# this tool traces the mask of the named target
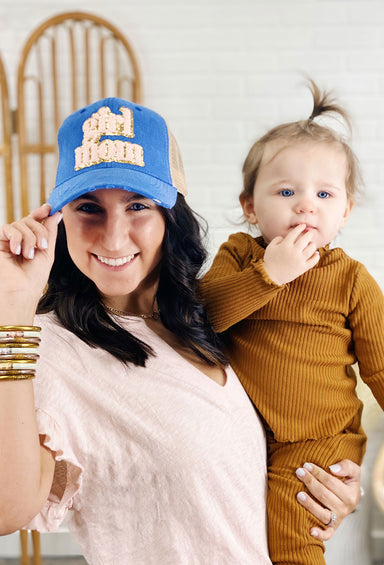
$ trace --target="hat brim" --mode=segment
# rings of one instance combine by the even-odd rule
[[[177,190],[174,186],[140,171],[119,167],[114,163],[114,167],[106,167],[97,169],[87,170],[70,179],[56,186],[52,191],[47,202],[51,205],[51,215],[62,209],[67,204],[85,194],[100,189],[122,189],[130,192],[134,192],[152,200],[157,204],[166,208],[172,208],[176,202],[177,196]]]

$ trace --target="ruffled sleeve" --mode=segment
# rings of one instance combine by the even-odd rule
[[[41,409],[37,409],[36,414],[41,444],[48,448],[54,455],[56,463],[53,482],[50,494],[44,506],[40,512],[30,523],[25,526],[25,529],[34,529],[43,532],[49,532],[56,531],[63,521],[68,510],[72,508],[79,510],[79,503],[75,500],[75,496],[81,487],[83,468],[78,462],[70,446],[68,441],[56,421],[48,414]]]

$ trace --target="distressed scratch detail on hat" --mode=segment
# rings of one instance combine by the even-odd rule
[[[75,171],[104,162],[109,162],[126,163],[142,167],[145,167],[143,147],[137,144],[119,139],[104,139],[100,141],[102,137],[123,137],[134,138],[134,123],[132,109],[122,106],[120,109],[121,115],[112,113],[108,106],[103,106],[89,118],[84,121],[82,128],[84,134],[83,137],[82,145],[75,149]]]

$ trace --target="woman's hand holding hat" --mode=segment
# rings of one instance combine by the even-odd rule
[[[50,207],[47,203],[20,220],[0,227],[0,272],[4,274],[0,278],[0,308],[1,316],[0,323],[13,324],[21,324],[32,323],[37,303],[45,287],[54,258],[55,244],[58,224],[61,219],[61,212],[49,217]]]

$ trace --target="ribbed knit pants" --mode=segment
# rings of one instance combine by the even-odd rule
[[[297,502],[296,497],[298,492],[305,490],[305,485],[296,478],[295,471],[306,462],[312,462],[327,470],[330,465],[347,458],[361,465],[365,449],[366,436],[360,427],[355,433],[342,433],[336,436],[318,440],[310,440],[293,443],[280,443],[275,441],[271,432],[267,430],[268,468],[268,487],[267,504],[269,549],[272,562],[277,565],[324,565],[324,544],[310,535],[310,528],[314,526],[325,526]]]

